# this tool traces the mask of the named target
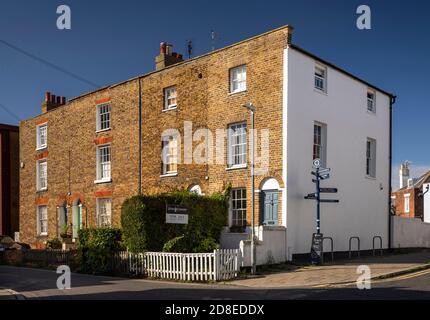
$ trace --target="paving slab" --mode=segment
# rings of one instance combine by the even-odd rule
[[[321,266],[288,267],[289,270],[280,270],[276,272],[266,272],[255,277],[242,278],[228,283],[233,285],[257,288],[275,288],[314,287],[352,282],[356,281],[359,275],[356,268],[361,265],[365,265],[369,266],[372,278],[388,276],[392,274],[400,273],[428,267],[430,268],[430,250],[422,250],[424,251],[410,253],[359,258],[351,260],[343,260]]]

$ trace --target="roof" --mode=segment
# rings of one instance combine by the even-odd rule
[[[219,53],[219,52],[242,44],[283,29],[289,29],[293,30],[293,27],[289,25],[285,25],[243,40],[224,47],[207,53],[175,64],[171,65],[159,70],[156,70],[130,78],[124,81],[114,84],[101,87],[97,89],[69,99],[67,103],[59,108],[67,106],[71,102],[78,99],[103,90],[115,87],[119,85],[155,74],[181,65],[181,66],[214,54]],[[394,97],[394,95],[373,85],[368,82],[337,66],[305,50],[294,44],[290,44],[289,47],[301,52],[306,55],[325,64],[362,83],[391,97]],[[58,109],[56,107],[53,111]]]
[[[5,124],[1,124],[0,122],[0,130],[16,131],[17,132],[19,131],[19,127],[14,125]]]
[[[406,186],[396,191],[401,191],[414,188],[417,189],[415,188],[421,189],[425,183],[430,183],[430,170],[429,170],[418,178],[413,179],[413,184],[411,188],[409,188]]]
[[[366,81],[341,68],[317,56],[305,50],[298,46],[291,43],[290,47],[324,64],[356,80],[365,84],[366,85],[391,97],[394,97],[394,94],[387,92],[387,91],[377,87],[377,86],[373,85]]]

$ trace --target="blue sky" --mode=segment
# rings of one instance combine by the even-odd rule
[[[210,34],[212,29],[219,35],[214,45],[218,48],[289,23],[295,27],[294,43],[399,96],[394,110],[394,144],[393,148],[394,176],[397,177],[397,165],[404,160],[411,160],[413,173],[417,175],[430,167],[430,150],[427,146],[427,131],[430,114],[428,92],[430,69],[429,51],[430,47],[429,26],[430,2],[417,0],[403,1],[384,0],[366,1],[329,0],[325,1],[306,0],[294,1],[239,1],[189,1],[122,1],[80,0],[58,1],[50,0],[38,1],[0,1],[0,40],[4,40],[39,57],[43,58],[92,82],[103,86],[124,80],[154,69],[154,59],[161,41],[172,42],[175,50],[186,54],[186,40],[191,39],[194,44],[194,56],[211,50]],[[13,50],[0,43],[0,104],[7,107],[15,117],[0,109],[0,123],[18,124],[16,117],[23,119],[38,115],[45,90],[70,98],[94,89],[89,85],[51,68]],[[56,28],[56,7],[62,4],[70,5],[72,13],[72,30],[61,31]],[[362,4],[369,5],[372,11],[372,30],[361,31],[356,28],[356,8]]]

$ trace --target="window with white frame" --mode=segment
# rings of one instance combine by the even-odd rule
[[[37,225],[38,235],[47,235],[48,233],[48,219],[47,206],[38,206],[37,209]]]
[[[47,133],[48,127],[47,123],[45,123],[37,126],[37,149],[43,149],[47,147]]]
[[[109,227],[111,226],[112,210],[112,200],[108,198],[100,198],[98,199],[97,200],[97,221],[98,227]]]
[[[110,103],[107,103],[103,104],[97,105],[97,131],[103,131],[111,129],[111,105]]]
[[[326,166],[326,159],[327,151],[326,153],[327,147],[326,149],[327,141],[327,126],[324,124],[318,122],[314,122],[313,141],[313,159],[320,159],[321,161],[321,166],[324,167]]]
[[[166,110],[175,109],[177,106],[177,93],[176,86],[170,86],[172,87],[165,88],[164,91],[164,110]]]
[[[367,176],[375,178],[376,176],[376,140],[369,138],[367,138],[366,145],[366,174]]]
[[[39,191],[43,191],[47,189],[47,160],[45,159],[43,160],[41,160],[37,161],[37,166],[36,170],[37,182],[36,180],[37,190]]]
[[[246,65],[243,65],[233,68],[230,69],[230,93],[234,93],[244,91],[246,90]]]
[[[162,144],[162,174],[164,175],[169,174],[173,174],[177,173],[178,159],[178,139],[174,136],[167,136],[163,137]]]
[[[405,213],[409,213],[410,211],[410,194],[405,194],[404,197],[404,211]]]
[[[375,96],[375,92],[369,90],[367,93],[367,110],[371,112],[376,112]]]
[[[110,143],[105,145],[101,145],[97,146],[97,155],[96,153],[97,161],[97,182],[106,182],[111,180],[111,147]]]
[[[326,92],[326,76],[327,72],[325,67],[320,66],[316,65],[318,66],[315,66],[314,80],[314,85],[315,89],[317,89],[323,92]]]
[[[240,123],[238,124],[233,124],[229,126],[228,135],[228,165],[231,169],[231,167],[241,167],[246,166],[247,156],[246,158],[247,147],[247,143],[246,138],[247,140],[246,129],[246,123]]]
[[[233,226],[246,226],[246,189],[244,188],[239,188],[235,189],[231,189],[231,209],[232,217],[231,215],[232,220],[231,221]]]

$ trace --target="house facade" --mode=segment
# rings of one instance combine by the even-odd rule
[[[388,220],[391,95],[292,44],[292,27],[285,26],[193,59],[185,60],[166,43],[161,43],[155,71],[66,101],[47,93],[40,116],[21,122],[21,192],[20,197],[21,239],[35,246],[42,246],[43,242],[60,234],[62,225],[70,223],[74,238],[78,229],[88,226],[120,225],[121,205],[125,199],[138,193],[151,194],[178,189],[207,194],[231,189],[229,217],[226,223],[234,233],[249,234],[251,219],[251,198],[256,199],[256,224],[286,229],[287,255],[309,252],[311,236],[315,229],[315,203],[302,197],[313,190],[311,171],[313,158],[321,158],[323,165],[331,168],[331,178],[327,183],[339,189],[340,204],[323,207],[321,232],[334,238],[336,251],[347,250],[349,236],[361,236],[363,249],[371,248],[372,236],[379,235],[388,243]],[[256,192],[252,196],[250,162],[251,115],[244,105],[251,102],[255,106]],[[358,201],[364,197],[369,201]]]
[[[15,232],[19,231],[19,127],[5,124],[0,124],[0,207],[0,235],[7,235],[13,238]]]

